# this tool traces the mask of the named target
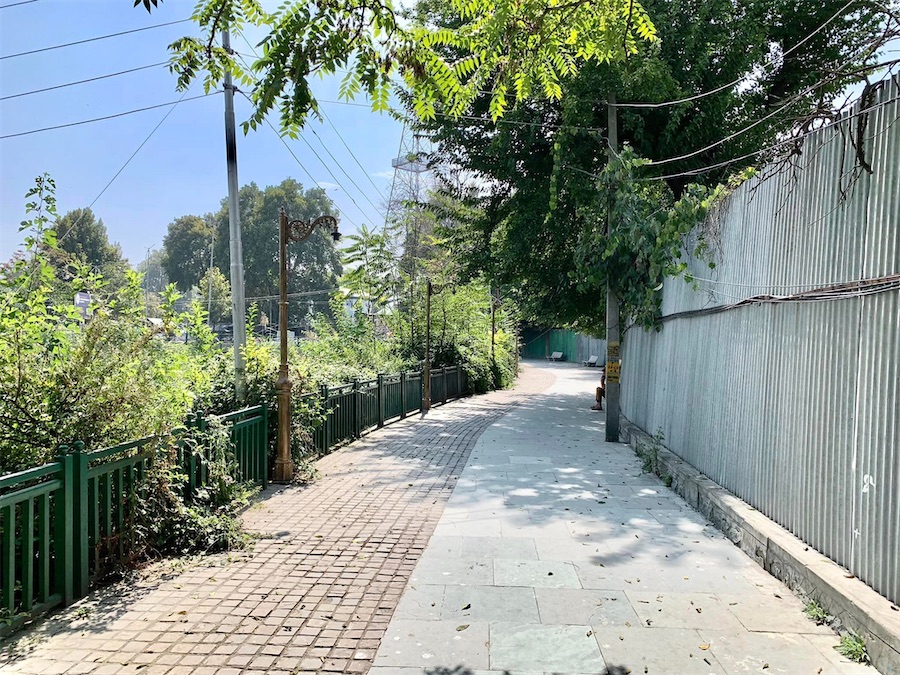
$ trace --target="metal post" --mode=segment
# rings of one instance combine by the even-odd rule
[[[429,279],[426,284],[426,343],[425,358],[423,370],[423,390],[422,411],[427,412],[431,406],[431,342],[430,327],[431,307],[432,285]]]
[[[384,427],[385,417],[384,375],[379,373],[377,376],[377,396],[378,418],[378,428]]]
[[[274,476],[274,482],[291,482],[293,475],[293,467],[290,450],[290,430],[291,384],[288,365],[287,319],[287,273],[286,250],[288,231],[288,220],[285,212],[282,208],[279,214],[279,315],[280,361],[279,374],[276,383],[278,413],[277,447]]]
[[[230,249],[230,274],[232,297],[232,311],[235,375],[235,389],[237,401],[243,402],[246,396],[245,369],[243,350],[246,343],[246,330],[243,265],[238,193],[237,157],[234,106],[234,88],[230,71],[226,70],[224,74],[225,126],[228,190]],[[223,50],[231,53],[229,32],[226,28],[222,33]]]
[[[491,377],[492,384],[494,388],[498,388],[497,375],[496,358],[495,354],[496,334],[496,304],[493,286],[490,290],[490,300],[491,304],[490,308],[491,320]]]
[[[406,399],[407,375],[406,371],[402,371],[400,375],[400,385],[401,419],[405,419],[406,415],[407,403]]]
[[[610,442],[619,442],[619,396],[620,392],[619,375],[619,343],[620,339],[619,318],[619,301],[608,276],[606,311],[607,360],[606,371],[606,397],[607,401],[605,431],[605,441]],[[611,92],[608,97],[609,162],[613,161],[618,146],[617,129],[617,114],[615,94]],[[612,188],[608,186],[607,235],[611,233],[615,225],[612,219],[611,210],[613,199]]]

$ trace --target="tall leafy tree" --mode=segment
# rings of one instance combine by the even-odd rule
[[[138,264],[137,271],[143,274],[143,286],[146,292],[151,293],[160,293],[169,284],[169,279],[164,266],[165,256],[165,252],[160,249],[155,249],[149,253],[147,257]]]
[[[162,262],[163,269],[171,282],[176,284],[179,290],[186,292],[196,285],[210,266],[210,251],[213,241],[214,227],[211,219],[192,215],[188,215],[177,218],[170,224],[163,242],[164,256]]]
[[[294,134],[317,105],[309,84],[310,76],[346,72],[340,93],[347,98],[365,90],[376,109],[387,109],[395,77],[399,75],[413,93],[416,110],[422,117],[433,117],[440,102],[454,115],[462,114],[481,90],[491,87],[491,114],[501,116],[511,100],[521,100],[537,92],[556,99],[562,95],[561,80],[577,71],[579,63],[615,61],[635,52],[639,43],[654,39],[655,28],[638,0],[526,0],[449,0],[460,20],[451,28],[423,21],[419,16],[400,17],[390,0],[341,0],[309,3],[298,0],[285,2],[273,12],[266,11],[259,0],[200,0],[193,17],[204,32],[203,37],[185,37],[172,44],[172,69],[178,73],[181,89],[202,75],[207,90],[218,84],[226,68],[237,74],[253,91],[254,111],[244,128],[254,128],[277,106],[284,126]],[[216,45],[217,33],[225,25],[238,34],[250,25],[264,29],[263,55],[246,74],[229,53]],[[143,4],[148,11],[158,3],[147,0]]]
[[[57,234],[58,248],[47,250],[57,271],[57,276],[61,278],[71,278],[72,263],[85,263],[94,273],[102,276],[107,288],[112,291],[120,289],[127,284],[126,272],[129,268],[127,260],[123,258],[121,248],[109,240],[106,225],[88,208],[80,208],[68,212],[57,220],[55,228]]]
[[[230,283],[220,269],[213,267],[207,271],[198,283],[197,287],[200,304],[209,311],[209,320],[213,323],[229,322],[232,309],[231,305],[232,301]]]
[[[253,182],[239,190],[239,202],[242,236],[245,293],[248,298],[261,298],[260,305],[273,322],[277,320],[278,268],[278,221],[280,209],[284,208],[290,219],[311,220],[323,215],[340,216],[324,189],[318,187],[306,189],[298,182],[289,178],[279,184],[261,189]],[[306,242],[288,244],[287,250],[288,294],[315,293],[307,296],[294,296],[289,302],[289,324],[294,325],[303,321],[309,311],[309,300],[326,300],[329,293],[338,288],[337,280],[342,272],[340,257],[330,236],[318,228]],[[215,257],[216,265],[227,271],[230,264],[227,200],[223,200],[221,208],[212,218],[217,231]]]
[[[879,45],[897,34],[896,8],[875,3],[832,0],[822,3],[760,0],[744,3],[648,0],[643,6],[660,30],[658,42],[638,44],[636,56],[620,63],[589,63],[563,84],[563,100],[524,100],[498,124],[440,117],[421,125],[434,138],[448,180],[461,171],[475,177],[477,191],[447,190],[472,212],[448,231],[449,242],[461,252],[470,276],[485,271],[515,294],[529,319],[547,325],[570,325],[595,332],[602,325],[604,310],[602,294],[608,280],[614,285],[651,260],[678,258],[670,238],[658,244],[648,234],[660,227],[674,238],[690,214],[699,219],[709,192],[688,189],[690,182],[711,186],[771,155],[753,153],[809,128],[818,119],[831,117],[845,87],[877,69]],[[597,178],[607,164],[607,97],[615,91],[619,102],[663,102],[687,98],[683,103],[655,108],[621,108],[619,115],[619,140],[660,165],[629,161],[598,184]],[[618,246],[605,235],[605,223],[610,204],[618,198],[622,180],[650,180],[651,191],[628,186],[625,202],[639,208],[613,209],[636,220],[625,225],[653,250],[636,252],[632,245]],[[431,2],[426,6],[434,23],[451,26],[459,21],[451,2]],[[474,101],[469,113],[480,118],[490,113],[491,97],[484,95]],[[649,285],[629,289],[652,303],[658,282],[638,274]],[[667,214],[663,221],[647,220],[659,209]],[[675,210],[676,200],[686,194],[693,203],[681,202]],[[657,205],[647,211],[643,202],[652,198]],[[660,268],[677,270],[666,262]]]

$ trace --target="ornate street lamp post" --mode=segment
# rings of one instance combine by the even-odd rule
[[[289,221],[285,211],[282,207],[279,216],[279,296],[280,368],[276,384],[278,413],[277,452],[276,456],[274,482],[291,482],[293,475],[293,467],[290,449],[291,384],[288,366],[287,318],[287,243],[292,242],[304,242],[318,226],[329,230],[335,242],[340,239],[337,220],[331,216],[321,216],[309,222],[301,220]]]

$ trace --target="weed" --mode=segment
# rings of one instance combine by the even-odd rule
[[[870,658],[863,638],[854,632],[851,631],[841,636],[840,643],[835,648],[841,655],[852,661],[859,663],[870,663]]]
[[[670,474],[665,474],[662,478],[663,483],[665,487],[670,488],[672,487],[673,482],[673,478]]]
[[[92,611],[92,608],[88,606],[83,606],[76,609],[73,613],[73,619],[76,620],[85,619],[89,617]]]
[[[804,607],[804,614],[818,625],[822,625],[828,623],[831,618],[820,604],[815,600],[810,599]]]

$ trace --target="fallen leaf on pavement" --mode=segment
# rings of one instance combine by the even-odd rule
[[[462,631],[466,630],[469,626],[468,624],[464,624],[456,627],[456,631]]]

